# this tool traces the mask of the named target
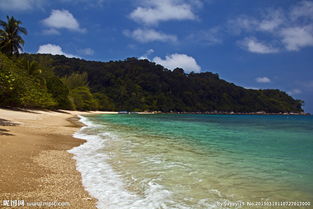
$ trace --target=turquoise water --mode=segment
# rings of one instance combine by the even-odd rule
[[[98,136],[100,144],[90,155],[103,154],[103,159],[98,162],[95,169],[109,169],[111,173],[102,173],[107,176],[98,181],[104,185],[98,204],[99,208],[168,208],[229,208],[220,203],[244,201],[255,202],[301,201],[313,203],[313,116],[264,116],[242,115],[218,115],[158,114],[156,115],[98,115],[87,118],[89,123],[98,125],[87,127],[79,133],[88,136]],[[92,183],[86,182],[85,186],[92,191]],[[114,184],[121,185],[118,190],[112,190]],[[230,208],[252,208],[238,205]],[[120,196],[119,192],[125,192],[126,196]],[[285,207],[289,208],[311,208],[309,207]],[[121,202],[125,201],[124,205],[115,206]],[[101,162],[108,167],[100,167]],[[85,170],[93,170],[92,166]],[[112,188],[106,183],[111,182]],[[107,175],[115,176],[110,179]],[[106,194],[111,197],[103,198]]]

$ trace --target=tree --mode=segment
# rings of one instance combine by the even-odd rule
[[[34,78],[41,86],[41,87],[45,87],[46,83],[46,81],[43,75],[42,74],[42,70],[37,62],[28,60],[26,59],[22,59],[20,62],[20,68],[25,70],[27,74],[28,74]]]
[[[77,109],[92,109],[98,106],[102,110],[121,110],[136,111],[153,110],[166,112],[173,111],[196,112],[218,111],[223,112],[254,112],[263,111],[271,113],[288,112],[302,112],[302,104],[282,91],[276,90],[254,90],[246,89],[224,80],[220,79],[218,74],[207,72],[185,74],[182,68],[171,71],[161,66],[146,60],[139,60],[132,58],[123,61],[97,62],[65,57],[60,55],[37,55],[27,55],[32,57],[40,63],[39,58],[44,57],[50,57],[53,61],[49,63],[56,75],[62,76],[62,80],[69,90],[69,98]]]
[[[38,75],[42,73],[42,68],[41,70],[37,62],[24,59],[23,59],[21,63],[22,66],[21,66],[28,74],[33,76]]]
[[[71,75],[61,78],[61,80],[66,87],[67,85],[67,87],[69,91],[69,99],[74,107],[74,109],[81,110],[94,110],[98,108],[98,102],[95,98],[93,94],[91,92],[88,86],[88,75],[85,71],[84,73],[72,73]]]
[[[39,108],[54,108],[57,104],[53,97],[47,90],[47,88],[42,88],[36,80],[17,65],[16,59],[12,60],[7,57],[4,54],[0,53],[0,106],[11,107]]]
[[[62,82],[71,90],[76,88],[84,86],[88,86],[88,75],[85,71],[84,73],[72,73],[71,75],[61,78]]]
[[[17,20],[12,16],[11,17],[7,16],[7,22],[0,20],[0,25],[3,29],[0,29],[0,51],[9,56],[16,54],[17,55],[19,54],[19,50],[22,50],[22,45],[24,45],[24,41],[20,35],[22,33],[26,35],[27,35],[27,31],[26,28],[19,26],[23,23],[21,21]]]

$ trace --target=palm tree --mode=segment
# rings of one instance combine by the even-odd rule
[[[39,66],[37,62],[24,59],[21,62],[21,66],[29,75],[34,76],[40,75],[42,72],[42,71]]]
[[[9,56],[16,54],[19,54],[19,50],[22,50],[22,45],[24,45],[24,41],[20,35],[20,33],[27,35],[27,30],[23,27],[19,26],[23,23],[21,21],[17,20],[12,16],[12,17],[7,16],[7,22],[0,20],[0,25],[3,29],[0,29],[0,51]]]
[[[38,82],[41,86],[41,87],[45,87],[46,85],[46,80],[43,75],[43,70],[42,70],[37,62],[28,60],[26,59],[22,59],[20,62],[19,66],[23,69]]]

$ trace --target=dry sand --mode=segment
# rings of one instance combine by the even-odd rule
[[[64,206],[69,204],[71,206],[61,208],[86,208],[90,209],[95,208],[96,200],[90,197],[82,186],[80,173],[76,170],[75,161],[67,150],[79,145],[85,141],[73,138],[72,134],[79,129],[81,125],[75,116],[79,114],[101,113],[103,112],[88,112],[64,111],[60,112],[44,111],[17,111],[0,109],[0,209],[3,205],[5,200],[23,200],[25,205],[31,202],[64,202]],[[19,125],[14,126],[10,126],[12,122]],[[52,208],[59,208],[61,207],[49,207]],[[24,206],[23,208],[29,208]],[[32,206],[31,208],[37,208]]]

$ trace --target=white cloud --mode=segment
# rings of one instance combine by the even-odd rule
[[[154,54],[154,50],[152,49],[150,49],[146,51],[144,55],[141,56],[137,59],[148,59],[149,60],[148,56],[152,54],[153,52]]]
[[[281,10],[277,9],[278,10],[268,9],[258,18],[249,16],[242,15],[236,18],[229,21],[229,26],[232,32],[236,34],[238,34],[242,32],[254,32],[258,31],[269,32],[274,32],[274,31],[285,23],[285,19],[284,14]]]
[[[236,35],[243,33],[255,36],[260,33],[262,33],[271,38],[271,43],[274,43],[280,50],[271,46],[266,45],[255,40],[245,40],[244,45],[249,51],[259,53],[275,53],[284,49],[288,51],[298,51],[306,47],[313,47],[313,1],[304,0],[297,3],[289,8],[289,10],[285,9],[269,9],[259,15],[251,16],[240,16],[229,21],[229,27]]]
[[[42,34],[47,35],[60,35],[60,32],[57,30],[53,28],[51,28],[49,29],[44,30],[43,29]]]
[[[47,44],[39,46],[39,48],[37,52],[37,53],[42,54],[46,54],[59,55],[63,55],[70,58],[77,57],[77,56],[63,52],[62,48],[60,46],[52,44]]]
[[[300,1],[297,5],[293,7],[290,13],[290,18],[294,20],[302,17],[307,18],[313,19],[313,2],[311,1]]]
[[[82,49],[78,50],[79,53],[85,55],[93,55],[94,54],[94,50],[90,48],[84,48],[86,49]]]
[[[160,32],[157,31],[153,29],[137,29],[133,31],[125,31],[124,34],[140,42],[144,43],[156,41],[167,42],[173,42],[177,41],[177,37],[174,35],[167,34]]]
[[[187,73],[192,72],[192,71],[197,73],[201,71],[201,67],[199,66],[194,58],[185,54],[176,54],[176,53],[165,57],[165,59],[163,59],[159,57],[154,57],[152,61],[163,66],[168,69],[173,70],[176,68],[182,68]]]
[[[294,27],[286,28],[281,31],[282,41],[285,45],[286,49],[290,51],[297,51],[304,47],[313,46],[313,27],[311,26],[305,26],[303,27]]]
[[[105,1],[106,0],[57,0],[53,1],[45,0],[0,0],[0,10],[9,11],[23,11],[35,9],[42,8],[47,5],[51,5],[54,3],[58,2],[62,3],[79,4],[84,4],[84,6],[86,6],[97,7],[102,6]]]
[[[147,25],[154,25],[159,23],[159,22],[171,20],[192,20],[196,19],[196,17],[192,10],[192,7],[190,3],[179,0],[147,0],[143,1],[144,5],[143,7],[138,7],[130,14],[130,18],[138,22],[143,23]]]
[[[303,92],[299,89],[293,89],[287,92],[289,95],[295,95],[300,94]]]
[[[268,10],[263,16],[261,20],[259,20],[257,27],[258,30],[268,32],[273,32],[278,28],[284,24],[285,20],[285,18],[283,13],[281,10],[277,9],[278,10]]]
[[[19,11],[30,10],[34,8],[40,7],[42,3],[45,0],[0,0],[0,10],[13,11]]]
[[[261,89],[256,87],[252,87],[246,86],[248,87],[243,87],[246,89],[255,90],[259,90]]]
[[[78,22],[71,13],[67,10],[52,10],[52,11],[49,17],[43,20],[42,23],[46,26],[53,29],[59,29],[64,28],[70,30],[82,32],[84,32],[87,30],[80,28],[80,27]]]
[[[246,38],[238,43],[245,49],[250,52],[263,54],[276,53],[279,51],[278,49],[264,43],[260,42],[254,38]]]
[[[256,82],[261,83],[270,83],[271,81],[271,79],[267,77],[257,77],[256,80]]]
[[[230,20],[228,22],[228,26],[231,32],[235,33],[236,34],[240,34],[240,33],[245,31],[246,32],[250,32],[256,29],[256,28],[259,23],[256,19],[248,16],[246,16],[242,15],[238,17]]]
[[[145,55],[147,56],[155,52],[154,51],[153,49],[148,49],[150,50],[147,50]]]

